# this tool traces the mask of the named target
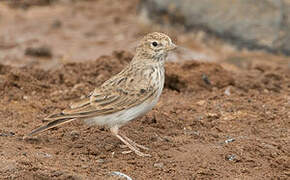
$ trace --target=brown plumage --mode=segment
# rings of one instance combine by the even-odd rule
[[[49,116],[45,119],[51,121],[46,125],[32,131],[28,136],[31,136],[54,127],[77,119],[82,119],[89,124],[95,125],[101,125],[108,126],[113,134],[128,146],[132,151],[141,156],[150,156],[139,151],[139,148],[146,149],[145,147],[137,144],[125,136],[118,133],[118,128],[129,121],[144,114],[153,108],[156,104],[162,91],[164,83],[164,62],[167,56],[168,51],[172,50],[176,47],[168,36],[162,33],[155,32],[147,35],[140,42],[136,50],[136,54],[128,66],[123,69],[122,71],[105,82],[101,86],[97,88],[86,98],[73,104],[67,109],[60,113]]]

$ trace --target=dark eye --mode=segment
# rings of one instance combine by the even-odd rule
[[[152,45],[155,47],[159,44],[155,41],[151,43],[153,44]]]

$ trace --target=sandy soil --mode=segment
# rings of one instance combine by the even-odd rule
[[[34,128],[44,124],[42,119],[50,113],[58,112],[65,108],[72,102],[81,98],[114,74],[118,73],[132,58],[136,40],[151,29],[140,24],[135,12],[136,8],[136,1],[98,1],[48,1],[50,5],[34,2],[33,6],[14,4],[1,4],[0,21],[1,31],[0,45],[0,179],[117,179],[121,177],[112,175],[113,172],[121,172],[135,179],[290,179],[290,121],[290,78],[289,57],[271,55],[264,52],[249,52],[245,50],[238,50],[211,37],[207,39],[201,31],[192,34],[158,27],[151,27],[155,30],[161,30],[171,34],[176,43],[188,48],[170,56],[172,61],[166,63],[166,80],[164,92],[157,106],[148,114],[133,121],[122,128],[122,132],[137,142],[150,148],[151,158],[141,158],[132,153],[122,154],[121,142],[110,134],[107,129],[100,127],[90,127],[78,121],[48,131],[28,140],[23,140],[23,136]]]

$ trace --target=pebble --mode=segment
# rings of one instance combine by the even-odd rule
[[[38,152],[37,155],[43,157],[47,158],[51,158],[53,156],[50,154],[42,152]]]
[[[165,163],[154,163],[154,165],[153,166],[157,168],[163,168],[164,164]]]
[[[229,155],[225,158],[230,161],[234,161],[236,159],[236,155],[232,154],[233,155]]]
[[[99,163],[104,163],[106,161],[103,159],[97,159],[96,162]]]
[[[52,173],[53,178],[54,177],[58,177],[64,174],[62,171],[55,171],[53,172]]]
[[[110,175],[117,176],[124,178],[127,180],[132,180],[132,178],[125,174],[120,172],[115,171],[111,173],[110,174]]]
[[[234,142],[236,140],[234,138],[230,138],[230,139],[225,140],[226,145],[227,144],[231,142]]]
[[[77,143],[79,144],[76,144],[72,147],[77,148],[81,148],[85,145],[81,144]]]
[[[196,104],[200,106],[202,106],[207,102],[205,100],[201,100],[196,103]]]
[[[14,136],[16,134],[14,132],[10,132],[6,133],[2,132],[4,133],[0,133],[0,136],[8,137],[9,136]]]
[[[70,134],[72,138],[73,141],[79,138],[79,134],[80,136],[79,132],[75,131],[72,131]]]
[[[77,131],[71,131],[70,135],[73,136],[79,136],[79,132]]]
[[[225,95],[230,96],[231,95],[230,88],[232,87],[227,87],[224,93]]]
[[[205,74],[202,75],[202,79],[207,85],[211,85],[211,83],[207,75]]]

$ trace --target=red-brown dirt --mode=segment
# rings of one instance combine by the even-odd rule
[[[188,58],[166,63],[166,76],[165,89],[156,107],[146,115],[135,120],[122,127],[121,131],[138,143],[151,148],[146,153],[152,154],[151,158],[138,157],[134,153],[123,154],[122,143],[105,128],[85,125],[78,120],[61,127],[54,128],[27,140],[23,140],[23,136],[44,123],[42,119],[51,113],[58,112],[65,108],[72,102],[78,100],[118,72],[132,59],[133,55],[127,45],[144,32],[135,28],[125,32],[128,41],[114,44],[106,39],[97,42],[97,50],[102,42],[106,49],[101,49],[95,59],[90,52],[86,58],[77,55],[83,51],[88,52],[81,44],[86,40],[77,39],[78,47],[73,48],[77,58],[74,62],[65,60],[57,61],[62,58],[54,53],[62,53],[59,48],[70,41],[73,33],[64,38],[61,31],[53,30],[55,40],[51,45],[52,57],[32,57],[23,51],[32,45],[24,41],[14,47],[7,46],[7,41],[0,49],[3,53],[0,59],[0,179],[118,179],[117,175],[112,177],[111,172],[121,172],[135,179],[289,179],[290,175],[290,110],[290,80],[289,57],[274,56],[261,52],[232,52],[224,55],[219,48],[214,55],[221,54],[215,62],[203,62]],[[109,15],[113,19],[121,12],[121,18],[116,20],[114,28],[120,27],[120,31],[126,31],[121,22],[131,22],[135,0],[122,4],[123,10],[118,10],[116,3],[110,7],[106,1],[87,1],[73,4],[72,11],[84,6],[86,16],[91,17],[96,8],[104,7],[101,11],[96,13]],[[34,32],[37,36],[37,44],[41,44],[51,38],[43,36],[43,27]],[[69,5],[63,4],[59,5],[52,0],[53,5],[51,14],[61,11]],[[183,39],[190,36],[185,33],[178,36],[172,32],[178,43],[186,45],[188,41]],[[34,21],[28,19],[19,23],[19,27],[30,29]],[[107,23],[99,32],[117,33]],[[37,9],[46,8],[34,6],[30,9],[20,11],[39,13]],[[200,45],[200,51],[207,52],[212,45]],[[15,38],[24,36],[22,31],[15,29]],[[73,26],[81,33],[87,31],[86,27]],[[122,46],[126,51],[109,52]],[[70,17],[64,12],[60,19]],[[8,7],[7,11],[19,11]],[[23,18],[32,18],[27,13]],[[44,19],[50,13],[45,11]],[[79,19],[74,21],[88,23]],[[6,25],[13,27],[7,20]],[[65,22],[63,26],[69,26]]]
[[[286,178],[289,174],[289,70],[282,67],[263,67],[256,66],[240,74],[228,71],[218,64],[212,63],[188,62],[180,64],[174,63],[167,63],[166,82],[164,92],[156,108],[146,115],[125,126],[122,131],[135,140],[149,147],[153,158],[140,158],[133,154],[122,155],[121,143],[106,130],[100,127],[89,127],[79,122],[70,123],[64,127],[56,128],[26,141],[21,138],[32,129],[43,124],[42,119],[48,114],[63,109],[71,102],[79,99],[81,94],[86,94],[105,80],[122,69],[132,56],[129,52],[115,52],[113,56],[103,56],[94,61],[86,63],[69,63],[56,70],[45,71],[31,67],[27,68],[17,68],[1,65],[0,71],[1,77],[1,111],[0,115],[1,121],[1,178],[18,177],[42,179],[76,177],[93,179],[106,177],[110,172],[119,171],[137,179],[160,178],[220,178],[225,177],[250,178],[273,177]]]

